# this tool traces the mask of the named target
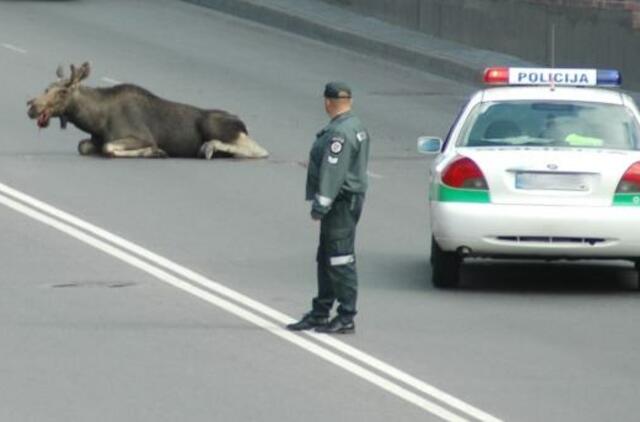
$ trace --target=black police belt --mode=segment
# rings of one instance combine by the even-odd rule
[[[353,198],[363,197],[365,194],[362,192],[352,192],[342,189],[341,189],[334,201],[334,202],[343,201],[349,202],[353,200],[355,199]]]

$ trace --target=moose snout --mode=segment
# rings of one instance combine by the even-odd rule
[[[32,99],[27,101],[28,110],[27,113],[30,118],[34,118],[37,117],[38,114],[36,105],[34,103],[34,99]]]

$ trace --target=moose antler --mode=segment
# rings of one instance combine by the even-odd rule
[[[77,77],[78,77],[78,82],[79,82],[89,77],[90,71],[90,66],[89,62],[84,62],[79,69]]]
[[[69,86],[80,83],[80,82],[88,77],[90,73],[90,66],[89,62],[85,62],[77,69],[74,64],[70,64],[71,74],[67,85]]]
[[[62,79],[64,79],[64,70],[62,66],[63,65],[58,65],[56,72],[57,77],[61,80]]]
[[[76,67],[72,64],[71,63],[70,68],[71,73],[68,81],[66,85],[69,86],[73,85],[76,81],[76,72],[77,74]]]

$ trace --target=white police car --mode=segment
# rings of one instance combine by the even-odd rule
[[[418,151],[436,156],[431,167],[429,200],[432,235],[432,281],[436,287],[454,287],[458,284],[460,265],[465,257],[569,259],[629,259],[640,269],[640,114],[632,99],[623,93],[601,86],[619,86],[621,78],[617,71],[588,69],[490,68],[485,71],[484,83],[495,86],[477,92],[461,111],[446,139],[423,137],[418,140]]]

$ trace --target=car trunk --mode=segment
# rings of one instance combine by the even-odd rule
[[[491,202],[495,204],[563,205],[570,206],[611,206],[615,191],[622,176],[629,167],[640,158],[636,152],[626,151],[567,148],[517,147],[505,147],[503,148],[459,148],[458,153],[474,160],[483,172],[488,184]]]

